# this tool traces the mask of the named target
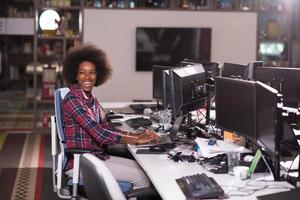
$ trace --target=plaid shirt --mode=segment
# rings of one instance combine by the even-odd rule
[[[67,149],[81,148],[90,150],[98,157],[103,160],[108,158],[104,150],[103,145],[120,143],[121,137],[119,133],[109,128],[109,123],[105,120],[104,115],[101,111],[101,106],[93,94],[89,99],[81,89],[78,84],[75,84],[70,87],[70,92],[66,96],[63,101],[62,110],[62,116]],[[67,168],[72,167],[68,164]]]

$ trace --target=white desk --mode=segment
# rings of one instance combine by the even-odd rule
[[[179,162],[174,162],[168,158],[166,154],[136,154],[136,149],[135,145],[128,145],[129,150],[136,160],[144,170],[159,193],[163,200],[182,200],[187,199],[177,184],[175,179],[180,178],[183,176],[192,175],[198,173],[205,173],[209,176],[214,178],[217,182],[223,188],[226,193],[229,191],[234,189],[234,187],[241,187],[245,185],[249,180],[241,181],[234,177],[227,174],[214,174],[208,171],[201,166],[195,162],[193,163]],[[294,187],[286,182],[262,182],[264,183],[256,182],[259,184],[268,185],[269,188],[262,189],[248,196],[229,196],[229,199],[236,200],[251,200],[256,199],[256,196],[273,193],[290,190],[288,189]],[[127,102],[109,103],[103,105],[104,108],[123,108],[128,106],[130,104]],[[261,174],[254,174],[254,176],[251,180],[254,180],[258,178],[264,176]],[[273,186],[273,189],[270,187]],[[126,126],[122,128],[126,128]]]
[[[147,174],[150,179],[162,198],[162,199],[167,200],[182,200],[186,198],[177,184],[175,180],[176,179],[186,175],[190,175],[198,173],[206,173],[207,175],[212,177],[221,185],[225,192],[233,188],[228,187],[230,186],[238,186],[240,187],[246,184],[250,180],[241,181],[234,177],[227,174],[214,174],[209,172],[197,163],[175,162],[168,158],[166,154],[135,154],[136,149],[135,145],[128,145],[128,148],[134,157]],[[288,188],[294,188],[289,183],[285,182],[270,182],[266,183],[264,182],[260,184],[268,184],[269,187],[273,185],[273,188],[268,188],[258,191],[253,194],[249,196],[230,196],[229,199],[238,200],[236,199],[251,200],[256,199],[255,197],[260,195],[279,192],[288,190]],[[262,176],[261,174],[255,174],[252,179],[258,178],[259,175]],[[276,189],[274,188],[276,185]]]

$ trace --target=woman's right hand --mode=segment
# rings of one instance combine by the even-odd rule
[[[157,140],[160,136],[156,133],[152,131],[146,130],[140,134],[137,138],[137,142],[136,143],[138,144],[142,144],[149,143],[149,142]]]

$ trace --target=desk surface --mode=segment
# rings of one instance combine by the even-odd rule
[[[284,191],[286,191],[290,188],[294,188],[289,183],[285,182],[262,181],[258,181],[258,177],[266,179],[267,177],[264,178],[262,174],[255,174],[253,178],[249,180],[242,181],[234,177],[227,174],[214,174],[208,171],[201,166],[195,162],[194,163],[180,162],[174,162],[168,158],[166,154],[135,154],[136,150],[135,145],[128,145],[129,150],[147,174],[155,187],[161,196],[165,200],[182,200],[186,198],[177,184],[175,179],[180,178],[183,176],[192,175],[198,173],[205,173],[209,176],[213,177],[217,182],[217,183],[221,185],[225,192],[231,191],[236,187],[242,187],[247,184],[247,183],[257,187],[268,186],[267,188],[260,190],[251,195],[247,196],[229,196],[229,199],[233,199],[254,200],[256,196]]]
[[[259,190],[252,194],[247,196],[235,196],[229,195],[229,199],[238,200],[239,199],[247,200],[251,200],[256,199],[256,196],[279,192],[288,190],[294,187],[287,182],[261,181],[257,179],[266,180],[268,179],[262,174],[254,174],[253,178],[249,180],[242,181],[234,177],[227,174],[214,174],[208,171],[201,166],[197,162],[192,163],[182,162],[174,162],[168,158],[166,154],[136,154],[136,149],[135,145],[128,145],[129,150],[137,161],[147,174],[156,189],[164,200],[182,200],[187,199],[177,184],[175,179],[180,178],[184,176],[192,175],[198,173],[205,173],[209,176],[214,178],[219,185],[223,188],[226,193],[230,192],[236,194],[236,188],[239,187],[244,189],[248,187],[247,184],[252,186],[258,189],[266,186],[266,188]],[[103,105],[104,108],[126,108],[129,104],[127,101],[122,103],[108,103]],[[266,176],[270,176],[269,174]]]

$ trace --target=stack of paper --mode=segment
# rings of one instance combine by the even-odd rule
[[[212,145],[208,144],[209,139],[200,138],[196,138],[195,140],[197,144],[200,149],[201,156],[208,158],[216,156],[216,155],[226,153],[230,151],[236,151],[242,153],[250,153],[252,152],[248,149],[242,146],[236,145],[238,144],[231,143],[221,140],[217,140],[216,144]]]

